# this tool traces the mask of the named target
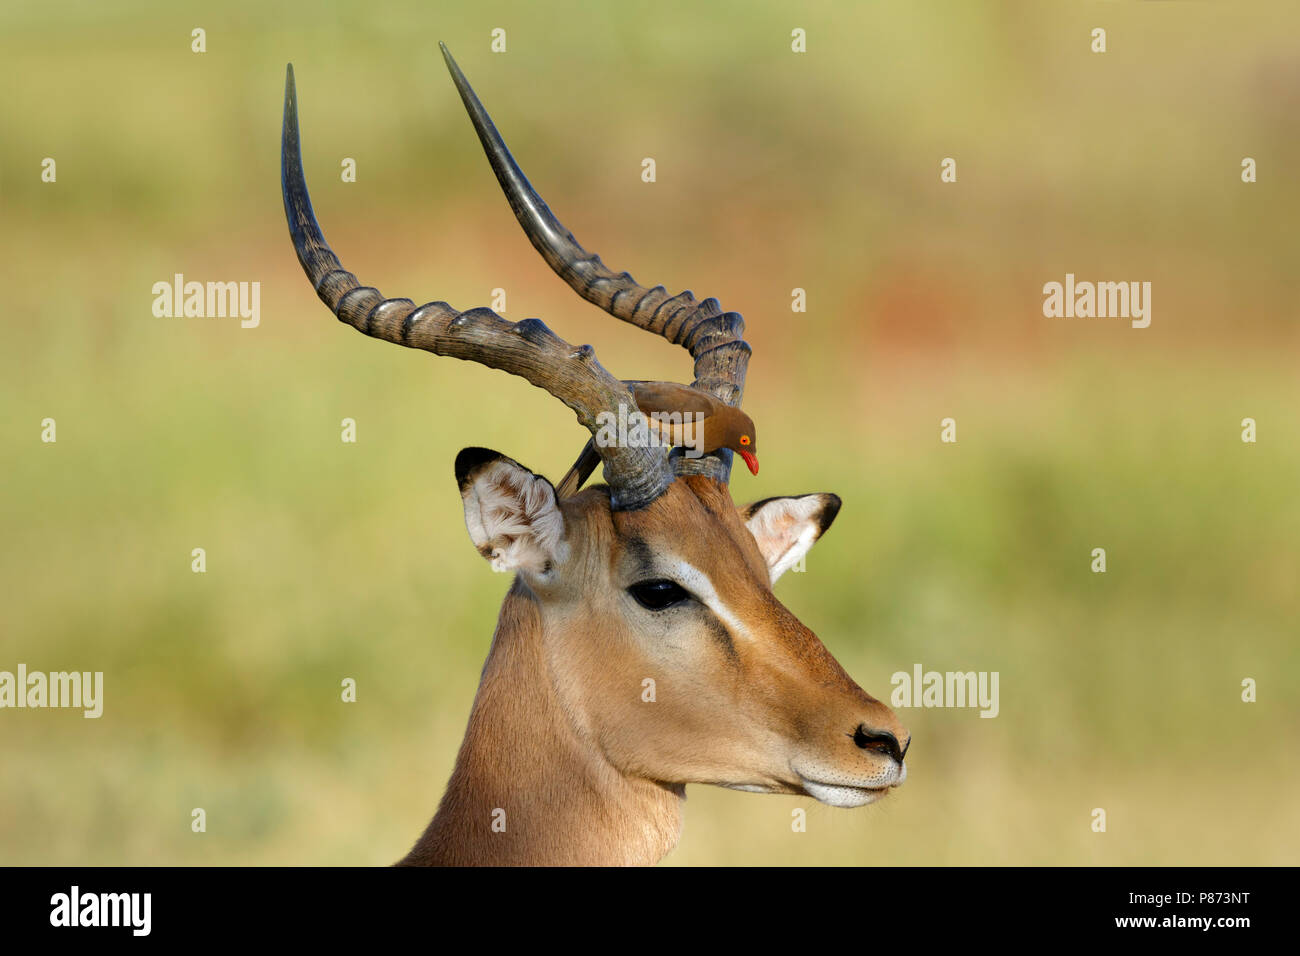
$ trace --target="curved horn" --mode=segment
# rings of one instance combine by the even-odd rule
[[[554,335],[539,319],[527,319],[514,324],[485,307],[460,312],[440,300],[417,307],[412,300],[385,298],[377,289],[361,285],[356,276],[345,270],[325,240],[313,211],[303,173],[293,67],[287,69],[282,140],[282,191],[288,226],[300,263],[321,299],[339,319],[368,335],[393,343],[478,363],[522,377],[561,400],[594,435],[599,431],[598,415],[637,408],[629,390],[599,364],[590,345],[575,348]],[[644,506],[662,494],[675,477],[662,448],[612,447],[598,449],[604,463],[613,507],[626,510]]]
[[[744,339],[744,319],[736,312],[723,312],[716,298],[697,301],[689,290],[670,297],[662,285],[646,289],[625,272],[615,273],[602,263],[598,256],[587,252],[558,220],[524,176],[487,113],[444,43],[438,44],[497,179],[526,235],[549,266],[583,298],[620,319],[686,347],[694,360],[695,387],[709,392],[731,406],[740,406],[751,349]],[[691,460],[674,452],[674,467],[677,473],[703,474],[725,483],[729,480],[732,452],[722,448],[714,454]]]

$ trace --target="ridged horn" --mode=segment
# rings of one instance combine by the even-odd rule
[[[492,168],[523,231],[550,267],[583,298],[616,317],[686,348],[694,360],[694,387],[707,391],[731,406],[740,406],[751,349],[744,339],[744,321],[739,313],[722,311],[716,298],[697,301],[689,290],[670,297],[662,285],[648,288],[637,283],[628,272],[617,273],[605,266],[597,255],[588,253],[561,223],[525,177],[478,98],[444,43],[438,44]],[[732,453],[725,448],[713,454],[690,460],[674,450],[673,465],[678,474],[703,474],[725,483],[729,480]]]
[[[340,319],[365,334],[392,343],[481,364],[522,377],[565,403],[593,435],[599,433],[601,412],[629,414],[637,406],[626,386],[600,365],[591,346],[572,347],[535,318],[512,323],[486,307],[460,312],[441,300],[418,306],[409,298],[387,298],[343,268],[325,240],[313,211],[303,171],[293,67],[289,65],[286,78],[281,164],[283,201],[291,237],[301,265],[323,303]],[[637,509],[657,499],[673,481],[674,473],[663,448],[599,447],[614,509]]]

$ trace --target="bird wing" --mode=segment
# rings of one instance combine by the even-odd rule
[[[716,413],[720,403],[714,397],[694,388],[676,383],[657,381],[626,381],[640,410],[645,413],[662,412],[678,412],[701,413],[708,415]]]

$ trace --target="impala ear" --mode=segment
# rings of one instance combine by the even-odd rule
[[[462,495],[467,529],[474,545],[497,572],[519,571],[544,576],[567,556],[563,517],[557,505],[554,489],[550,482],[500,453],[482,448],[466,448],[459,453],[455,462],[455,474]]]
[[[800,496],[771,498],[757,502],[742,510],[742,515],[748,529],[753,535],[768,566],[772,583],[804,557],[812,546],[829,527],[841,508],[841,499],[834,494],[819,493]]]

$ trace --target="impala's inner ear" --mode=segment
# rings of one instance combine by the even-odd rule
[[[467,530],[474,545],[497,572],[520,571],[544,576],[564,559],[568,549],[564,539],[564,523],[551,482],[500,453],[482,448],[466,448],[457,455],[454,472],[462,495]]]
[[[753,535],[768,566],[772,583],[804,557],[812,546],[829,527],[842,506],[839,497],[828,492],[799,496],[764,499],[749,506],[741,511],[747,527]]]

